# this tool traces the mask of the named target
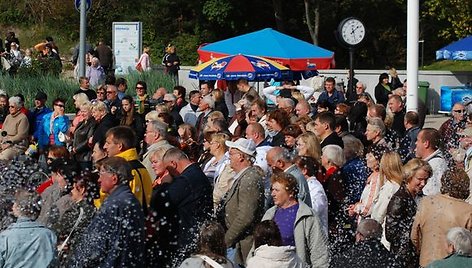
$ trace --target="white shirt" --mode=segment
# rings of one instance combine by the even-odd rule
[[[197,120],[199,116],[201,113],[202,112],[197,110],[195,113],[192,108],[190,103],[183,107],[182,108],[179,113],[185,123],[189,124],[193,126],[196,126]]]
[[[397,183],[386,180],[384,184],[381,188],[378,197],[374,202],[372,211],[371,218],[382,224],[383,232],[381,243],[390,251],[390,243],[386,240],[385,233],[385,219],[388,205],[393,195],[397,192],[400,187]]]
[[[310,194],[312,205],[312,209],[316,212],[320,219],[324,231],[327,236],[328,234],[328,202],[326,194],[323,187],[319,181],[314,177],[307,178],[307,182]]]
[[[263,95],[268,99],[274,103],[278,103],[276,101],[276,97],[277,97],[274,92],[278,89],[277,88],[276,86],[270,86],[263,89]],[[314,88],[306,86],[297,85],[296,88],[298,90],[304,95],[305,100],[309,100],[315,91]]]
[[[254,165],[256,165],[260,167],[264,172],[264,174],[269,174],[270,169],[267,162],[266,156],[268,151],[274,147],[272,147],[267,145],[265,146],[256,147],[256,153]]]
[[[441,193],[441,179],[443,175],[447,168],[447,164],[440,150],[439,149],[423,160],[428,162],[432,168],[432,176],[428,180],[422,191],[426,195],[433,195]]]

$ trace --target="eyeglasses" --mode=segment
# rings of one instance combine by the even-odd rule
[[[453,110],[454,112],[459,113],[465,113],[465,110]]]
[[[96,93],[101,95],[105,94],[105,92],[98,92]]]
[[[113,91],[106,91],[106,94],[112,94],[116,92]]]
[[[63,108],[66,106],[62,104],[56,104],[58,103],[54,104],[56,106],[61,107],[59,108]]]

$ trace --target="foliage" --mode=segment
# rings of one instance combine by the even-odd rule
[[[228,18],[233,10],[233,6],[229,0],[209,0],[204,3],[203,8],[203,13],[207,18],[210,22],[216,23],[222,26],[226,26],[228,22]]]
[[[277,29],[285,33],[308,42],[313,42],[313,37],[308,29],[304,10],[306,1],[319,8],[320,19],[317,26],[319,46],[334,51],[338,68],[346,68],[349,63],[348,50],[339,46],[334,32],[342,19],[351,16],[359,17],[367,27],[367,39],[356,52],[356,68],[384,68],[387,64],[400,68],[405,67],[407,25],[406,27],[407,0],[295,0],[291,1],[275,0],[191,0],[93,0],[91,9],[87,14],[87,33],[89,42],[94,45],[101,37],[110,45],[112,39],[111,26],[114,21],[143,21],[143,38],[144,44],[151,47],[151,57],[157,64],[164,54],[164,48],[169,43],[175,44],[184,65],[194,65],[197,61],[196,48],[202,43],[213,42],[268,27]],[[23,30],[25,35],[18,35],[22,43],[31,46],[43,39],[47,35],[53,36],[61,49],[62,56],[69,52],[68,48],[79,42],[79,13],[75,10],[73,1],[53,0],[44,1],[30,0],[1,0],[0,5],[0,24],[4,29]],[[425,63],[434,61],[434,51],[443,45],[472,33],[472,0],[422,0],[421,4],[420,38],[425,40]],[[35,34],[26,35],[29,31]]]
[[[20,67],[17,72],[17,75],[21,77],[30,76],[28,77],[49,76],[47,75],[58,76],[61,72],[61,67],[62,67],[60,63],[54,59],[50,58],[38,58],[32,60],[32,65],[29,67]]]
[[[432,21],[442,24],[444,27],[437,29],[438,35],[447,39],[460,39],[472,34],[472,0],[425,0],[425,9],[423,13],[423,17],[428,18]]]

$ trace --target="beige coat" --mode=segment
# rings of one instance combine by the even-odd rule
[[[413,243],[420,252],[420,264],[423,268],[434,260],[442,259],[448,255],[446,248],[446,235],[449,229],[453,227],[463,227],[472,231],[472,205],[468,204],[464,201],[441,194],[436,195],[424,197],[420,203],[412,228],[411,237]]]
[[[225,240],[227,247],[236,247],[236,256],[235,261],[239,264],[244,264],[247,256],[252,246],[253,242],[252,234],[255,226],[261,219],[263,215],[264,197],[264,191],[260,169],[257,167],[251,166],[244,170],[233,183],[232,187],[229,191],[224,202],[225,217],[225,221],[227,229],[225,236]]]

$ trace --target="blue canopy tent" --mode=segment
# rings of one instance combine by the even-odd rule
[[[238,36],[213,43],[205,44],[198,49],[199,56],[201,62],[206,62],[214,58],[237,54],[242,54],[258,56],[273,60],[283,65],[288,67],[293,71],[311,71],[319,69],[329,69],[334,67],[334,52],[319,47],[309,43],[281,33],[270,28],[267,28],[262,30]]]
[[[472,60],[472,36],[469,36],[453,43],[452,43],[445,47],[441,49],[436,51],[436,60]]]

